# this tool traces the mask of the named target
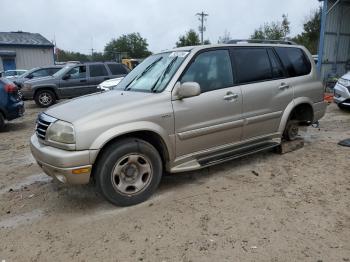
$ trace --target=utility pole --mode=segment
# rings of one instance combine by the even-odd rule
[[[93,45],[93,37],[91,37],[91,60],[93,61],[94,50]]]
[[[201,13],[197,13],[196,16],[198,16],[198,18],[201,23],[201,25],[199,27],[199,31],[201,35],[201,43],[203,46],[204,41],[203,40],[203,34],[205,30],[206,32],[206,27],[204,25],[205,20],[206,22],[206,17],[210,14],[207,14],[202,11]]]

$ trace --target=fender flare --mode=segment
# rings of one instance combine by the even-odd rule
[[[36,93],[40,90],[46,89],[49,90],[53,91],[56,97],[57,98],[58,98],[58,94],[56,88],[57,88],[56,86],[48,85],[41,85],[39,86],[35,86],[33,89],[33,100],[35,97]]]
[[[294,99],[288,104],[283,113],[278,130],[278,133],[282,134],[283,133],[290,115],[294,108],[299,105],[302,104],[307,104],[311,106],[314,111],[313,105],[313,101],[310,98],[306,97],[299,97],[295,99]]]
[[[92,143],[89,150],[95,150],[99,151],[108,143],[112,140],[121,136],[136,132],[148,131],[154,133],[160,137],[164,143],[166,147],[167,151],[169,155],[169,159],[173,159],[174,154],[173,147],[174,149],[173,143],[174,144],[166,130],[160,126],[152,122],[142,121],[138,121],[140,122],[136,122],[119,125],[111,128],[100,134]],[[96,156],[97,158],[97,153]]]

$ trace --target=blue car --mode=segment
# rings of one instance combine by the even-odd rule
[[[22,100],[20,98],[18,94],[18,89],[16,85],[12,82],[5,78],[0,78],[0,131],[5,125],[5,120],[10,121],[17,118],[22,116],[24,112],[24,104]]]

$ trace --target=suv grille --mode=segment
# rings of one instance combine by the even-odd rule
[[[45,140],[46,132],[51,123],[55,122],[57,119],[54,118],[47,115],[43,113],[42,113],[40,114],[39,115],[37,121],[36,129],[35,130],[36,134],[39,139]]]

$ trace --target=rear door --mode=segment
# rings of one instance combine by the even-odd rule
[[[266,47],[232,47],[231,52],[233,58],[235,71],[237,76],[237,82],[241,87],[243,99],[243,104],[242,109],[244,121],[242,140],[254,138],[276,135],[283,112],[286,107],[293,99],[293,92],[288,79],[279,59],[272,48]]]
[[[89,87],[89,84],[87,80],[87,69],[86,65],[80,65],[74,67],[65,74],[60,81],[59,86],[60,97],[75,97],[83,95],[87,93],[86,91]]]
[[[176,156],[178,157],[195,153],[199,153],[209,149],[217,149],[234,142],[240,141],[241,137],[242,122],[241,115],[242,98],[241,91],[239,86],[234,86],[234,80],[232,70],[232,66],[228,49],[218,49],[203,51],[194,58],[180,79],[180,83],[187,82],[195,82],[199,83],[202,93],[198,96],[173,101],[173,106],[175,118],[176,148]]]

